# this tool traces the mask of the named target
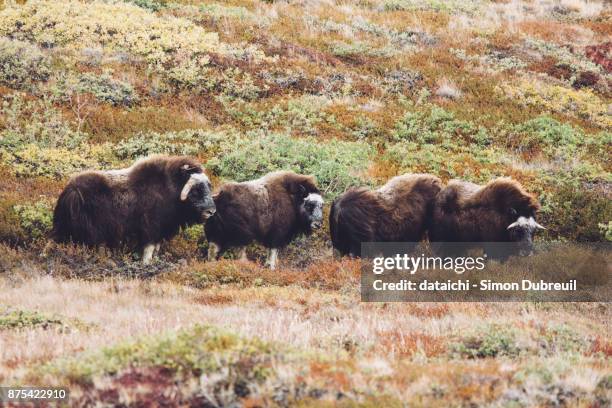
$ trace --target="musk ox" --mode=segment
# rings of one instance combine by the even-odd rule
[[[421,240],[426,230],[428,218],[431,214],[433,202],[441,189],[441,180],[433,175],[421,174],[405,174],[393,178],[377,190],[369,190],[365,188],[354,188],[349,190],[335,200],[330,211],[329,223],[333,247],[342,255],[361,256],[361,242],[416,242]]]
[[[498,178],[483,186],[463,181],[453,180],[440,192],[435,202],[432,223],[429,233],[430,242],[466,242],[470,243],[493,242],[513,242],[512,248],[522,254],[531,253],[533,246],[532,238],[537,229],[545,229],[534,220],[540,204],[534,197],[526,192],[518,182],[508,178]],[[506,258],[499,251],[508,253],[509,248],[503,249],[492,245],[487,255],[499,258]],[[447,250],[451,247],[446,244]]]
[[[276,265],[278,249],[285,246],[299,233],[311,234],[312,230],[321,227],[323,212],[323,199],[312,176],[301,175],[287,171],[279,171],[267,175],[259,179],[247,182],[223,184],[214,196],[217,213],[208,219],[205,225],[206,237],[210,243],[209,260],[216,259],[225,250],[232,247],[242,247],[241,258],[246,259],[245,245],[255,241],[270,249],[268,261],[270,268],[274,269]]]
[[[215,213],[210,182],[199,163],[190,157],[155,156],[138,161],[129,168],[109,171],[86,171],[72,177],[59,197],[54,212],[51,237],[57,242],[73,242],[93,246],[104,245],[113,249],[125,244],[137,247],[142,250],[142,261],[148,264],[158,250],[160,242],[175,235],[181,226],[202,222]]]

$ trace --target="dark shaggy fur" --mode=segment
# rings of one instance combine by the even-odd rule
[[[269,174],[257,180],[239,183],[228,183],[223,185],[214,197],[217,213],[206,222],[205,231],[207,239],[219,246],[219,254],[228,248],[243,246],[255,241],[259,242],[268,248],[278,248],[286,246],[295,236],[301,233],[311,233],[310,221],[302,216],[300,208],[305,197],[311,193],[320,194],[313,177],[286,171],[282,171]]]
[[[361,256],[361,242],[417,242],[421,240],[426,230],[428,219],[431,213],[433,201],[441,188],[441,180],[434,176],[422,174],[396,176],[382,187],[373,191],[363,188],[357,188],[349,190],[335,200],[332,206],[329,219],[332,245],[343,255]]]
[[[435,203],[432,224],[429,235],[431,241],[448,242],[515,242],[527,239],[526,245],[531,245],[532,230],[528,237],[521,237],[516,234],[521,233],[520,229],[516,230],[508,230],[508,226],[514,222],[520,217],[535,217],[540,205],[535,198],[526,192],[519,183],[508,178],[500,178],[490,182],[483,187],[472,183],[455,180],[451,181],[440,193]]]
[[[190,157],[172,157],[158,156],[138,161],[129,169],[110,171],[87,171],[73,177],[60,195],[54,211],[52,238],[58,242],[71,242],[80,243],[90,246],[105,245],[112,248],[125,244],[132,244],[141,247],[147,244],[156,243],[174,236],[182,226],[202,221],[202,206],[201,199],[207,194],[198,193],[195,186],[185,201],[180,199],[181,191],[192,174],[203,173],[200,164]],[[212,205],[210,189],[207,197]],[[197,186],[200,190],[211,187]]]

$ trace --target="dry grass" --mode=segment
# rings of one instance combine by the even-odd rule
[[[528,348],[534,334],[544,338],[554,327],[570,327],[590,344],[582,354],[610,356],[609,327],[610,308],[606,305],[573,304],[553,305],[460,303],[438,304],[361,304],[356,291],[320,290],[293,285],[285,286],[242,287],[238,284],[217,285],[206,289],[196,289],[162,281],[110,279],[100,282],[58,279],[48,276],[15,282],[1,280],[2,303],[19,310],[42,311],[69,319],[77,319],[87,324],[86,328],[61,331],[51,329],[27,328],[15,331],[0,330],[0,381],[7,384],[18,380],[31,366],[86,350],[96,350],[129,339],[202,324],[224,327],[246,338],[253,337],[289,345],[295,349],[341,357],[344,363],[314,363],[310,368],[311,379],[323,381],[335,389],[347,391],[364,382],[385,380],[387,390],[397,397],[407,397],[411,392],[422,393],[419,387],[434,378],[439,385],[452,386],[451,397],[492,401],[499,397],[516,371],[526,364],[519,361],[448,362],[443,364],[436,363],[437,359],[449,359],[451,345],[478,327],[496,326],[512,328],[518,332],[517,342]],[[481,375],[503,381],[492,388],[475,380]],[[607,367],[594,365],[585,360],[583,367],[601,373]],[[452,382],[466,375],[471,379],[461,385]],[[235,263],[241,269],[245,264]]]

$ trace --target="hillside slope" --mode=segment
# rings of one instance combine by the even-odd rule
[[[446,181],[456,178],[482,183],[499,176],[512,176],[543,203],[539,221],[548,228],[538,239],[568,241],[612,241],[612,9],[609,2],[580,0],[448,0],[273,1],[245,0],[206,1],[192,0],[27,0],[0,4],[0,378],[0,382],[71,385],[75,404],[101,399],[113,404],[157,401],[204,406],[316,405],[427,406],[527,406],[542,405],[605,406],[612,401],[610,304],[360,304],[358,263],[332,259],[327,227],[281,251],[281,271],[273,272],[259,266],[266,252],[256,244],[248,247],[249,263],[236,261],[232,252],[221,263],[205,263],[207,245],[201,226],[193,226],[162,247],[162,259],[146,268],[130,254],[61,246],[42,257],[55,200],[71,174],[83,170],[127,167],[137,158],[156,153],[195,155],[203,162],[214,183],[254,179],[272,170],[289,169],[315,175],[327,201],[354,185],[376,186],[401,173],[430,172]]]

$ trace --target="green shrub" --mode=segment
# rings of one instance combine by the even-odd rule
[[[516,357],[520,353],[520,349],[516,344],[515,340],[516,336],[515,332],[509,328],[496,325],[491,325],[481,329],[479,333],[473,336],[466,337],[451,347],[452,353],[461,357],[474,358],[496,357],[503,356]]]
[[[154,154],[192,155],[196,155],[201,152],[210,155],[220,151],[220,145],[233,137],[231,135],[221,132],[213,132],[201,130],[186,130],[177,132],[169,132],[161,134],[155,132],[138,134],[117,144],[114,150],[118,158],[123,159],[134,159]]]
[[[25,231],[21,228],[18,216],[14,210],[14,206],[19,203],[16,198],[6,197],[0,196],[0,242],[9,244],[10,245],[21,244],[30,240],[30,238]]]
[[[598,225],[602,235],[606,241],[608,241],[612,242],[612,221],[608,221],[607,223],[599,223]]]
[[[86,169],[97,169],[119,164],[110,144],[90,145],[87,141],[88,136],[81,132],[73,130],[71,124],[64,119],[59,111],[46,98],[34,102],[26,101],[20,94],[12,94],[3,101],[2,111],[5,119],[5,127],[0,133],[0,162],[4,164],[15,174],[21,176],[42,176],[60,179],[70,174]]]
[[[4,128],[0,133],[0,149],[14,150],[29,144],[33,144],[41,148],[62,148],[73,149],[81,145],[86,140],[86,135],[73,130],[71,124],[64,119],[60,111],[56,109],[49,99],[41,99],[34,101],[28,101],[19,93],[8,95],[3,101],[1,112],[4,117]]]
[[[228,366],[235,376],[240,376],[250,381],[264,381],[268,372],[262,364],[272,357],[272,347],[256,339],[246,340],[224,331],[210,327],[197,325],[191,328],[154,337],[148,337],[135,341],[126,342],[100,351],[88,353],[81,356],[59,359],[34,371],[32,375],[36,377],[46,373],[71,382],[88,383],[97,376],[112,375],[132,366],[161,366],[171,371],[198,375],[216,372]],[[247,359],[251,364],[243,366]]]
[[[385,130],[381,128],[378,124],[366,116],[359,116],[356,121],[350,134],[355,138],[359,140],[372,142],[378,139],[383,139],[386,133]]]
[[[92,73],[86,73],[75,76],[62,76],[58,81],[53,91],[56,97],[62,101],[66,101],[78,94],[92,94],[98,101],[108,103],[117,106],[131,106],[138,102],[138,97],[131,84],[115,79],[107,72],[100,75]]]
[[[324,123],[331,125],[335,125],[336,121],[334,116],[323,110],[330,104],[330,100],[326,97],[306,95],[298,98],[290,99],[286,104],[279,104],[264,110],[254,108],[253,105],[247,103],[223,100],[226,109],[233,118],[249,129],[264,130],[274,130],[283,129],[289,132],[294,132],[298,134],[314,136],[318,131],[317,126]]]
[[[244,72],[237,68],[230,68],[223,71],[218,79],[217,87],[220,88],[221,94],[233,98],[240,98],[246,100],[253,100],[257,98],[263,90],[254,83],[252,76],[248,73]]]
[[[165,0],[124,0],[128,3],[131,3],[142,8],[155,12],[160,10],[166,7],[167,5],[167,1]]]
[[[0,330],[7,329],[19,329],[40,327],[44,329],[55,326],[63,326],[64,324],[62,320],[56,317],[51,317],[34,311],[12,310],[7,310],[0,314]]]
[[[240,6],[227,6],[214,3],[209,4],[201,5],[199,9],[201,13],[206,15],[216,21],[225,18],[234,18],[242,20],[253,20],[257,17],[244,7]]]
[[[446,143],[441,145],[431,144],[420,144],[413,142],[408,143],[404,142],[390,145],[383,156],[384,161],[394,164],[401,172],[424,173],[431,173],[444,178],[459,178],[477,183],[485,183],[496,177],[506,175],[507,169],[503,162],[502,153],[495,148],[479,148],[475,145],[469,146],[463,146],[452,143]]]
[[[558,176],[554,181],[554,185],[549,187],[549,192],[540,197],[543,208],[541,216],[542,224],[546,226],[552,234],[573,241],[590,242],[602,241],[602,230],[599,225],[602,221],[607,222],[612,219],[612,200],[598,192],[589,190],[579,181],[569,181]]]
[[[36,46],[26,42],[0,37],[0,83],[14,89],[27,90],[31,90],[36,83],[42,81],[47,81],[50,75],[50,59]]]
[[[468,143],[473,143],[484,146],[490,143],[490,138],[485,128],[478,127],[471,123],[463,120],[456,119],[453,113],[436,106],[430,106],[427,112],[415,111],[409,111],[396,123],[393,135],[396,140],[404,140],[414,142],[421,144],[428,144],[432,143],[451,146],[452,145]]]
[[[30,204],[16,205],[12,208],[17,215],[21,227],[34,240],[45,237],[51,229],[52,223],[52,206],[50,202],[46,201],[40,201]]]
[[[526,150],[538,150],[542,149],[549,157],[557,157],[561,156],[574,157],[578,147],[584,144],[585,138],[584,132],[567,124],[563,124],[554,119],[547,116],[541,116],[514,127],[508,138],[508,142],[510,146],[519,151]]]
[[[362,184],[366,182],[363,174],[369,164],[369,160],[373,152],[371,148],[362,144],[333,140],[326,142],[321,142],[313,138],[302,138],[296,139],[284,134],[273,134],[262,136],[254,135],[250,138],[241,138],[228,144],[218,158],[210,161],[209,166],[217,175],[238,181],[252,180],[272,171],[279,170],[292,170],[302,174],[314,174],[322,191],[332,197],[344,191],[350,186]]]

